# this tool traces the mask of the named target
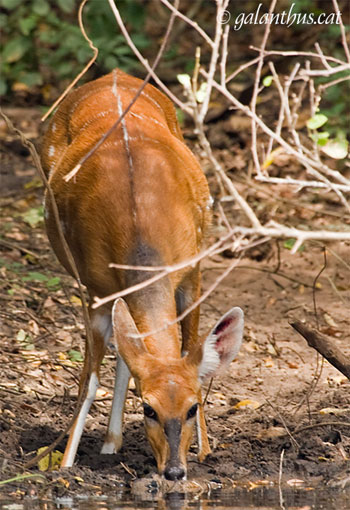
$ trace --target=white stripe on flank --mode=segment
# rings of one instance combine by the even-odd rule
[[[115,109],[113,108],[111,108],[107,110],[101,111],[92,117],[88,120],[80,127],[75,136],[77,136],[80,132],[84,130],[90,125],[94,123],[95,123],[98,118],[103,118],[111,113],[115,113]]]
[[[152,122],[164,128],[164,129],[167,128],[167,129],[169,128],[153,117],[147,117],[142,114],[137,114],[133,112],[130,112],[130,115],[144,121],[148,122]]]

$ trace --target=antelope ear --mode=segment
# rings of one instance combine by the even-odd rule
[[[234,307],[219,320],[206,338],[202,346],[202,358],[199,364],[198,373],[200,380],[213,377],[222,373],[236,356],[240,348],[242,342],[244,322],[244,314],[240,307]]]
[[[133,319],[126,303],[123,299],[119,298],[115,302],[112,311],[113,334],[115,342],[115,345],[119,354],[123,359],[127,365],[132,375],[137,377],[140,362],[144,357],[149,355],[143,340],[139,336],[139,332]]]

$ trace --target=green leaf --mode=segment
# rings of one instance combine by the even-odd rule
[[[66,13],[68,13],[72,12],[75,6],[75,0],[57,0],[58,6],[59,4],[60,9]]]
[[[45,0],[35,0],[32,6],[32,9],[34,13],[42,17],[47,16],[50,11],[50,7],[49,3]]]
[[[265,76],[263,80],[263,85],[266,87],[272,86],[271,85],[273,81],[273,76],[271,75],[267,75],[269,76]]]
[[[307,121],[307,127],[310,129],[317,129],[324,125],[328,120],[328,117],[323,114],[317,114],[315,115]]]
[[[26,36],[29,35],[32,30],[36,27],[37,23],[37,17],[35,16],[31,16],[29,17],[20,19],[18,22],[22,34]]]
[[[109,55],[105,58],[104,62],[104,66],[109,70],[111,70],[118,66],[118,59],[113,55]]]
[[[9,10],[13,10],[17,8],[22,2],[24,0],[1,0],[0,5],[0,6]]]
[[[21,58],[25,53],[28,47],[28,43],[27,39],[21,36],[22,37],[17,37],[9,41],[4,47],[2,54],[3,61],[7,63],[11,63],[16,62],[21,59]]]
[[[330,135],[330,133],[326,131],[322,132],[316,132],[318,131],[315,132],[310,134],[310,138],[320,146],[324,146],[327,142]]]
[[[62,61],[57,67],[56,65],[56,70],[59,76],[62,77],[66,77],[70,75],[73,70],[73,64],[72,62],[67,60],[68,61]]]
[[[43,213],[43,206],[41,206],[37,208],[32,208],[27,211],[26,212],[21,214],[22,217],[25,222],[29,224],[32,228],[34,228],[43,221],[44,216]]]
[[[19,79],[20,82],[25,84],[29,87],[32,87],[36,85],[42,85],[43,81],[42,76],[37,72],[26,72],[20,74]]]
[[[179,109],[181,108],[176,108],[176,111],[177,119],[180,125],[183,125],[185,120],[185,116],[183,110]]]
[[[84,359],[80,351],[72,350],[71,349],[68,353],[69,359],[73,362],[82,362]]]
[[[52,289],[53,288],[59,286],[59,285],[61,281],[60,277],[51,277],[53,278],[49,278],[46,283],[47,287]]]
[[[46,282],[48,281],[48,277],[46,275],[39,272],[28,272],[28,275],[23,277],[22,278],[23,281],[40,282]]]
[[[283,244],[284,248],[289,249],[287,250],[292,250],[296,241],[296,239],[292,238],[291,239],[287,239]],[[298,252],[302,252],[304,250],[304,246],[302,245],[301,245],[298,250]]]
[[[43,187],[43,183],[40,177],[36,176],[30,181],[24,184],[24,188],[25,190],[29,190],[41,188]]]

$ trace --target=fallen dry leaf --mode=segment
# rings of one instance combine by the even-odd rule
[[[329,326],[333,328],[337,328],[337,325],[333,318],[327,313],[324,313],[323,316],[324,319],[328,326]]]
[[[350,413],[350,409],[348,408],[334,408],[328,407],[330,408],[324,408],[319,411],[319,414],[324,415],[332,414],[335,415],[349,414]]]
[[[262,404],[256,401],[250,400],[251,399],[246,399],[239,402],[234,406],[233,407],[237,409],[245,408],[252,409],[258,409]]]
[[[52,470],[54,469],[58,469],[61,463],[63,457],[63,453],[57,450],[55,450],[42,458],[38,462],[38,469],[41,471],[47,471],[48,469]],[[38,449],[37,452],[38,455],[48,448],[46,446]]]
[[[286,435],[286,431],[283,427],[279,427],[275,426],[277,427],[271,427],[258,433],[256,437],[259,439],[272,439],[282,437]]]

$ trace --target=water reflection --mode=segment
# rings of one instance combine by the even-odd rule
[[[283,501],[278,490],[264,487],[252,490],[242,489],[213,491],[210,495],[184,494],[173,492],[164,495],[150,493],[145,497],[132,496],[124,491],[113,496],[101,496],[92,498],[87,496],[57,498],[51,501],[27,499],[23,501],[16,501],[2,500],[0,494],[0,510],[117,510],[130,509],[135,510],[151,508],[158,510],[185,510],[190,509],[207,510],[211,509],[220,510],[230,509],[235,510],[246,510],[250,509],[265,510],[350,510],[350,490],[339,491],[322,489],[295,490],[287,489],[283,492]]]

